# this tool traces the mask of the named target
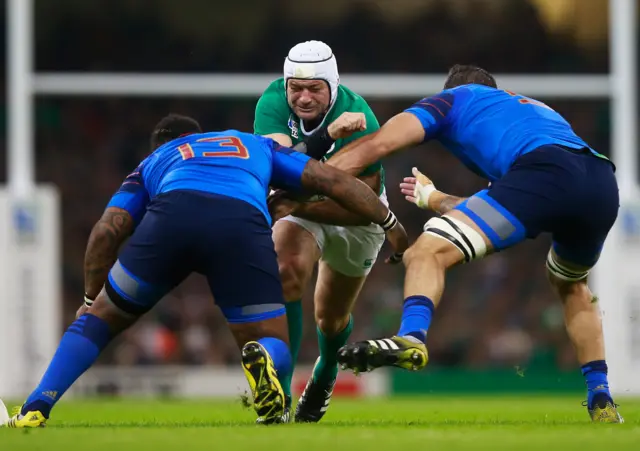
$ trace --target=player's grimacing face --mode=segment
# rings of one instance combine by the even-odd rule
[[[287,85],[287,98],[290,106],[298,117],[303,120],[314,120],[328,109],[331,96],[328,84],[322,80],[305,80],[289,79]]]

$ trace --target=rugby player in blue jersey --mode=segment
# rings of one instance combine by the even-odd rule
[[[428,140],[437,140],[474,172],[490,181],[490,187],[468,198],[460,198],[437,191],[432,182],[417,170],[400,186],[407,198],[418,206],[440,213],[425,224],[423,234],[404,255],[406,272],[402,323],[396,337],[352,343],[340,349],[338,357],[342,367],[364,372],[381,366],[396,366],[412,370],[423,369],[428,359],[425,343],[432,316],[442,296],[446,270],[455,265],[481,258],[544,232],[551,233],[553,241],[546,263],[551,285],[562,301],[567,332],[576,350],[588,390],[587,409],[594,422],[623,422],[609,391],[602,325],[597,300],[587,285],[587,275],[598,260],[604,242],[617,217],[619,202],[614,165],[577,136],[564,118],[544,103],[509,91],[498,89],[494,78],[482,68],[458,65],[450,71],[442,92],[418,102],[386,123],[379,132],[353,143],[327,163],[353,174],[392,153]]]
[[[295,192],[324,194],[344,207],[382,226],[398,252],[403,252],[408,245],[405,232],[393,214],[367,185],[353,177],[280,145],[271,139],[232,130],[203,133],[195,119],[170,114],[157,125],[152,135],[152,153],[125,180],[90,235],[85,258],[85,305],[64,335],[53,359],[38,386],[8,423],[8,427],[38,427],[44,425],[57,401],[94,362],[115,336],[130,326],[193,271],[206,276],[216,304],[220,307],[241,350],[243,367],[251,389],[259,423],[285,422],[285,395],[279,380],[292,371],[284,302],[271,230],[272,216],[266,201],[269,185]],[[289,214],[286,203],[280,203],[274,219]]]

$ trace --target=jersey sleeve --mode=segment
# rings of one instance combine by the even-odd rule
[[[273,157],[272,164],[272,175],[270,184],[278,188],[291,191],[303,191],[301,181],[303,171],[307,163],[311,158],[304,154],[297,152],[290,148],[279,145],[277,142],[273,141],[272,146]]]
[[[404,111],[415,115],[420,121],[425,131],[425,141],[434,138],[439,134],[443,127],[447,124],[454,100],[453,94],[448,92],[442,92],[437,95],[425,98],[416,103]]]
[[[258,135],[266,135],[276,133],[280,133],[289,136],[291,131],[288,128],[288,106],[284,94],[277,88],[277,84],[275,83],[268,87],[258,101],[256,106],[254,122],[254,133]]]
[[[108,203],[107,208],[112,207],[120,208],[126,210],[132,217],[136,226],[144,215],[147,206],[150,200],[150,196],[148,191],[145,186],[142,174],[142,164],[127,176],[118,190],[112,197]]]
[[[375,115],[370,107],[364,99],[363,99],[354,110],[354,112],[361,112],[365,115],[367,127],[365,130],[358,132],[343,140],[340,147],[342,148],[355,141],[367,135],[374,133],[380,129],[379,123]],[[365,176],[373,174],[381,170],[382,165],[379,161],[367,167],[359,176]]]

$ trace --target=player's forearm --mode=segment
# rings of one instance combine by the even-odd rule
[[[322,200],[324,201],[304,203],[293,211],[292,215],[315,222],[323,224],[342,226],[363,226],[371,224],[371,221],[347,210],[343,208],[337,203],[331,199]]]
[[[89,238],[85,255],[84,266],[85,294],[92,299],[97,296],[105,283],[109,272],[116,260],[120,246],[133,231],[133,219],[126,210],[111,207],[107,209],[100,220],[93,228]]]
[[[429,209],[442,215],[452,210],[457,206],[466,200],[466,198],[459,197],[447,194],[437,190],[430,195],[429,200]]]
[[[332,199],[326,199],[322,201],[303,203],[292,213],[295,216],[305,219],[324,224],[343,226],[365,226],[371,224],[370,220],[345,209]],[[379,193],[381,188],[381,173],[378,171],[374,173],[360,177],[358,178],[368,185],[375,193]]]
[[[306,188],[330,197],[345,209],[363,217],[369,221],[378,224],[383,224],[389,215],[389,210],[381,201],[373,190],[365,183],[338,170],[311,160],[307,164],[302,175],[302,185]]]
[[[373,139],[377,135],[374,133],[365,136],[349,144],[336,153],[333,157],[326,161],[327,164],[343,171],[351,175],[355,176],[361,173],[368,167],[380,159],[378,154],[382,154],[382,150]]]

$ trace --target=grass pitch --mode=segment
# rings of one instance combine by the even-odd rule
[[[105,400],[61,401],[46,428],[34,430],[20,430],[0,428],[0,450],[120,451],[137,450],[225,450],[278,451],[349,450],[366,451],[389,450],[562,450],[640,450],[640,400],[619,400],[626,423],[622,425],[592,425],[579,397],[528,397],[487,398],[473,397],[429,397],[364,400],[335,399],[325,419],[319,424],[294,424],[265,427],[253,425],[254,412],[241,406],[240,400]]]

